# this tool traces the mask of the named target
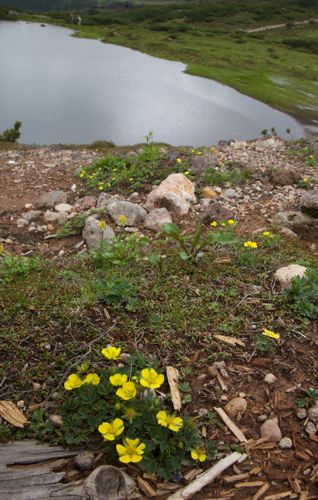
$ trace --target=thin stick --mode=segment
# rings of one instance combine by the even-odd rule
[[[225,470],[234,464],[235,462],[244,460],[247,456],[237,452],[233,452],[233,453],[229,455],[222,459],[209,469],[200,475],[193,481],[188,485],[175,493],[173,495],[169,496],[167,500],[180,500],[189,499],[203,488],[210,483],[217,477]]]
[[[214,407],[214,409],[226,425],[237,438],[240,442],[247,442],[247,440],[244,434],[243,433],[238,427],[228,416],[222,408]]]
[[[179,371],[175,368],[171,366],[167,366],[166,368],[167,378],[170,389],[172,402],[174,410],[178,411],[181,410],[182,404],[181,396],[178,385],[179,379]]]

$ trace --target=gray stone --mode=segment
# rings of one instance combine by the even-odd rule
[[[279,441],[279,445],[278,445],[280,449],[291,449],[293,445],[293,444],[292,440],[288,437],[284,437]]]
[[[67,222],[68,218],[68,214],[65,212],[62,212],[58,213],[58,218],[57,220],[59,225],[63,225]]]
[[[40,211],[31,211],[23,213],[22,213],[21,217],[29,223],[35,220],[40,216],[42,212]]]
[[[279,231],[281,235],[287,237],[285,238],[296,239],[298,238],[298,235],[293,231],[287,227],[284,227]]]
[[[165,208],[170,212],[178,216],[186,215],[189,211],[192,204],[196,203],[195,189],[194,184],[183,174],[180,173],[176,174],[170,174],[160,185],[150,192],[147,198],[147,208],[150,210],[156,208]]]
[[[170,214],[166,208],[159,208],[151,211],[146,217],[144,225],[147,229],[150,229],[157,232],[161,230],[163,225],[163,224],[172,222],[172,218],[171,218]]]
[[[67,203],[62,203],[55,205],[55,207],[54,208],[56,212],[63,212],[68,213],[72,211],[73,206]]]
[[[305,427],[305,432],[306,430],[307,434],[311,435],[312,434],[316,434],[317,432],[317,431],[316,427],[314,423],[310,421],[309,420]]]
[[[227,198],[237,198],[238,194],[233,188],[229,188],[224,191],[223,190],[222,196],[223,196]]]
[[[105,229],[100,229],[98,220],[93,216],[89,216],[86,220],[84,229],[82,235],[85,241],[88,248],[99,248],[101,244],[101,241],[106,241],[110,243],[114,240],[115,234],[112,228],[107,224]]]
[[[17,227],[20,228],[28,226],[29,222],[23,218],[19,218],[17,221]]]
[[[306,408],[298,408],[296,413],[297,417],[301,420],[305,419],[307,416],[307,412]]]
[[[87,471],[92,469],[94,464],[94,453],[87,451],[85,451],[75,456],[74,461],[75,465],[79,470],[83,471]]]
[[[203,213],[202,218],[202,222],[207,224],[212,222],[215,221],[219,222],[226,221],[226,220],[234,218],[234,212],[226,208],[219,203],[217,202],[211,201],[210,203]]]
[[[53,212],[49,210],[48,210],[44,213],[43,220],[44,218],[44,222],[48,223],[57,222],[60,214],[56,212]]]
[[[300,203],[301,211],[306,214],[309,215],[314,218],[318,218],[318,191],[317,189],[315,190],[309,191],[304,194],[301,198]]]
[[[282,439],[282,435],[281,431],[278,425],[278,419],[279,418],[275,417],[270,419],[269,419],[263,423],[260,429],[261,438],[262,437],[266,437],[269,441],[278,442]]]
[[[67,195],[64,191],[60,190],[56,191],[51,191],[42,195],[39,199],[38,201],[38,205],[44,207],[51,208],[60,203],[66,203],[67,201]]]
[[[316,424],[317,422],[318,424],[318,406],[314,405],[316,406],[311,407],[308,411],[308,416],[310,420]]]
[[[110,194],[102,192],[99,196],[97,201],[96,208],[102,209],[100,208],[106,208],[108,204],[112,199],[113,198]]]
[[[307,268],[303,266],[296,264],[291,264],[291,265],[284,267],[281,268],[276,271],[274,276],[278,283],[284,288],[288,288],[291,286],[292,280],[293,278],[298,277],[302,277],[306,274]]]
[[[86,480],[83,488],[83,492],[82,496],[83,500],[126,500],[136,489],[135,483],[125,472],[120,469],[110,465],[101,465],[92,472]]]
[[[215,167],[218,163],[216,155],[213,154],[208,152],[205,152],[201,155],[193,154],[189,160],[189,162],[191,166],[191,170],[196,171],[194,172],[202,173],[206,171],[209,167]]]
[[[306,224],[312,223],[312,218],[298,211],[285,211],[279,212],[272,218],[272,224],[277,227],[287,227],[291,229],[296,226]]]
[[[130,226],[137,226],[143,224],[147,214],[146,210],[139,205],[131,202],[114,199],[107,204],[106,210],[108,214],[117,225]],[[119,221],[121,216],[125,218],[124,222]]]

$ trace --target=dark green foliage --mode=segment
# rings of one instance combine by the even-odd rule
[[[16,121],[13,127],[5,130],[0,134],[0,142],[16,142],[19,138],[21,134],[20,129],[22,125],[22,121]]]
[[[126,280],[116,279],[110,279],[108,280],[102,280],[97,283],[97,296],[98,300],[107,305],[112,305],[125,304],[128,310],[135,310],[137,305],[137,301],[136,292],[134,286],[130,282]]]
[[[318,319],[318,269],[309,269],[304,277],[297,277],[292,280],[292,285],[283,292],[289,301],[293,310],[300,316],[306,317],[310,319]]]
[[[10,255],[0,255],[0,283],[8,283],[12,281],[16,276],[27,274],[31,271],[39,268],[41,262],[39,257],[30,258]]]

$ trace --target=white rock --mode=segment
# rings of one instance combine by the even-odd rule
[[[270,385],[275,383],[277,379],[275,375],[271,373],[270,373],[266,375],[265,375],[264,380],[267,384],[271,384]]]
[[[284,267],[281,268],[276,271],[274,276],[277,281],[283,288],[287,288],[291,286],[291,282],[293,278],[298,277],[302,277],[304,276],[307,269],[306,267],[296,264],[291,264],[291,265]]]
[[[146,217],[144,224],[145,227],[154,231],[160,231],[163,225],[163,224],[172,222],[172,218],[171,218],[170,214],[166,208],[160,208],[150,211],[150,212]]]
[[[196,203],[195,190],[194,184],[182,173],[170,174],[160,185],[150,192],[147,198],[147,203],[146,207],[150,210],[156,208],[165,208],[169,211],[177,215],[186,215],[189,211],[191,204]]]
[[[284,449],[288,449],[292,448],[293,444],[292,440],[288,437],[283,437],[279,442],[279,448]]]
[[[222,194],[222,196],[226,197],[227,198],[236,198],[238,195],[236,191],[232,188],[229,188],[225,190]]]
[[[29,222],[23,218],[19,218],[17,221],[17,227],[20,228],[28,226]]]
[[[308,410],[308,416],[311,421],[315,423],[318,423],[318,406],[314,406]]]
[[[304,408],[299,408],[296,413],[297,417],[301,420],[305,419],[307,416],[307,410]]]
[[[238,397],[236,397],[227,403],[224,408],[226,412],[231,418],[235,418],[240,414],[244,414],[247,408],[247,402],[244,398]]]
[[[67,203],[61,203],[57,205],[54,208],[56,212],[63,212],[68,213],[72,211],[73,206]]]
[[[29,223],[35,220],[40,216],[42,212],[40,211],[31,211],[23,213],[22,213],[21,217]]]
[[[267,437],[269,441],[278,442],[282,439],[282,435],[281,431],[278,425],[278,419],[279,418],[275,417],[270,419],[269,419],[264,422],[261,427],[260,430],[261,437]]]
[[[317,431],[316,427],[314,423],[310,421],[309,420],[305,427],[305,431],[310,435],[312,434],[316,434],[317,432]]]
[[[66,203],[67,199],[67,194],[63,191],[51,191],[49,192],[44,194],[40,197],[39,202],[38,201],[39,206],[44,206],[50,208],[60,203]]]

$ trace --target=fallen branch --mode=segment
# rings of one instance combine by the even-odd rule
[[[181,396],[178,385],[179,385],[179,371],[175,368],[171,366],[167,366],[166,368],[167,378],[170,389],[172,402],[174,410],[178,411],[181,410],[182,405],[182,401]]]
[[[236,462],[243,461],[247,456],[237,452],[233,452],[233,453],[229,455],[222,459],[205,472],[201,474],[193,481],[191,483],[170,496],[169,496],[167,500],[182,500],[191,498],[195,494],[200,491],[217,477],[225,470],[234,464]]]
[[[247,440],[244,434],[238,427],[228,416],[222,408],[214,407],[214,409],[226,425],[237,438],[240,442],[247,442]]]

